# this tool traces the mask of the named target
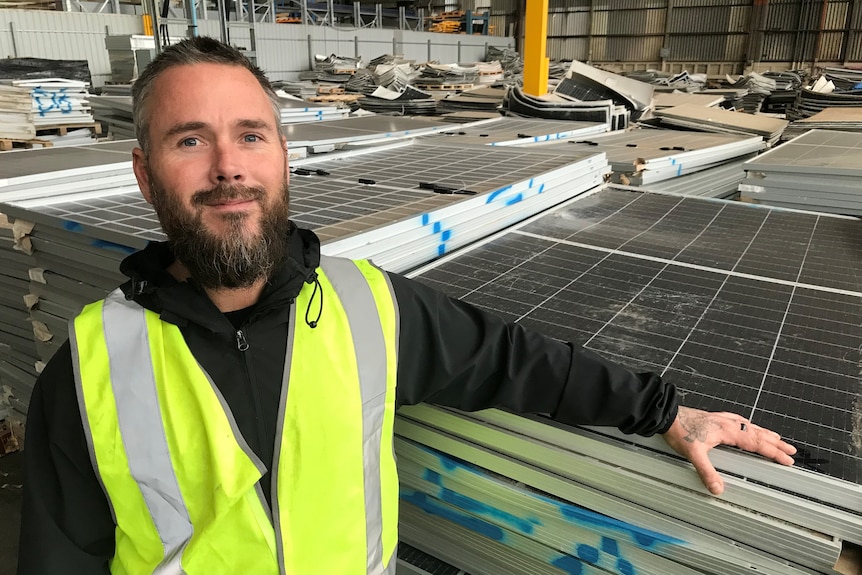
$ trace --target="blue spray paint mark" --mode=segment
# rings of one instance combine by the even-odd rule
[[[621,575],[636,575],[636,571],[632,563],[628,560],[621,558],[617,558],[617,568]]]
[[[450,239],[452,234],[451,230],[446,229],[448,230],[443,231],[441,235],[441,241],[445,242],[449,240]]]
[[[446,251],[446,246],[442,243],[438,245],[438,257],[441,256],[445,255]]]
[[[574,557],[563,555],[551,562],[551,565],[571,575],[582,575],[583,571],[583,565]]]
[[[606,553],[614,556],[619,558],[619,549],[618,542],[614,539],[607,537],[603,536],[601,543],[602,551]]]
[[[442,479],[439,473],[433,470],[426,468],[423,474],[423,478],[427,481],[433,484],[438,485],[442,485]]]
[[[43,117],[49,112],[56,110],[63,114],[68,114],[72,112],[73,105],[66,92],[67,88],[61,88],[55,91],[46,90],[40,87],[36,87],[31,93],[32,99],[40,116]]]
[[[442,227],[441,222],[438,221],[433,224],[432,231],[432,233],[436,233],[435,234],[440,232]]]
[[[562,504],[558,501],[548,498],[536,496],[559,507],[562,516],[567,520],[577,524],[590,525],[617,530],[629,534],[635,541],[639,545],[646,548],[652,547],[660,543],[677,545],[686,543],[683,540],[636,526],[628,523],[568,504]]]
[[[538,193],[539,194],[543,193],[545,187],[545,183],[542,183],[539,188]]]
[[[430,223],[430,218],[429,214],[425,213],[421,215],[421,221],[423,226],[428,225],[429,221]]]
[[[493,201],[499,196],[512,188],[512,185],[508,185],[495,191],[490,194],[489,195],[486,201],[486,204]]]
[[[509,525],[518,531],[528,535],[534,534],[535,529],[535,525],[529,521],[469,497],[445,488],[441,490],[439,498],[443,501],[461,509],[476,514],[498,519]]]
[[[576,548],[576,554],[578,558],[589,563],[594,564],[598,564],[599,554],[599,550],[596,548],[589,545],[583,544],[579,544]]]
[[[473,516],[458,512],[442,505],[432,498],[423,493],[417,492],[406,492],[402,489],[401,499],[418,507],[430,515],[436,515],[496,541],[505,542],[506,535],[503,529]]]
[[[678,167],[677,172],[677,176],[681,175],[683,165],[681,163]]]
[[[133,248],[119,244],[102,240],[93,240],[91,243],[92,246],[102,249],[105,249],[113,251],[117,251],[126,254],[131,254],[136,252],[137,250]]]
[[[506,201],[505,204],[506,206],[510,206],[515,204],[523,200],[523,194],[519,193],[518,194]]]
[[[534,180],[535,179],[531,177],[528,184],[528,187],[531,188],[533,187]]]
[[[63,228],[68,231],[79,232],[83,232],[83,227],[80,223],[67,220],[63,220]]]

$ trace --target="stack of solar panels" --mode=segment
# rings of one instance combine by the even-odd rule
[[[790,140],[812,129],[845,131],[843,132],[862,132],[862,107],[843,107],[841,108],[827,108],[812,116],[791,122],[785,130],[782,136],[782,140]]]
[[[365,97],[359,102],[358,106],[370,112],[405,116],[422,115],[434,115],[437,110],[437,103],[431,94],[408,85],[403,91],[393,91],[381,86],[374,90],[371,95]]]
[[[741,108],[748,113],[753,114],[759,112],[763,102],[776,88],[776,81],[763,75],[758,74],[754,72],[742,76],[734,82],[728,78],[731,88],[745,89],[746,93],[741,99]]]
[[[502,105],[509,115],[538,118],[552,120],[563,120],[596,122],[609,124],[612,130],[625,129],[628,125],[630,117],[630,112],[625,106],[617,105],[611,100],[580,101],[557,94],[535,97],[525,93],[519,86],[513,86],[507,92]]]
[[[639,186],[635,189],[657,193],[686,196],[695,196],[711,198],[733,198],[739,194],[739,186],[746,176],[744,164],[756,154],[748,154],[738,159],[674,178]]]
[[[361,63],[361,58],[357,58],[341,56],[337,56],[333,54],[327,57],[319,56],[315,56],[314,70],[310,71],[304,71],[299,74],[299,80],[315,80],[342,84],[347,82],[358,69],[362,68]]]
[[[27,222],[19,221],[15,226],[4,214],[0,213],[0,410],[4,410],[5,405],[6,417],[24,418],[27,410],[27,402],[35,382],[38,357],[33,339],[34,335],[29,319],[29,313],[26,298],[29,280],[28,271],[33,266],[31,245],[25,236],[30,228]],[[16,237],[23,238],[16,242]]]
[[[764,204],[801,209],[843,214],[862,215],[862,193],[859,186],[859,177],[862,173],[862,163],[859,156],[859,150],[862,145],[862,133],[856,133],[821,130],[812,130],[750,161],[745,164],[746,178],[739,186],[741,195]]]
[[[773,80],[776,82],[776,88],[764,101],[760,111],[767,113],[786,113],[788,108],[792,106],[796,99],[797,95],[803,84],[803,73],[799,72],[785,71],[781,72],[764,72],[764,76]]]
[[[281,80],[272,82],[273,88],[277,90],[281,90],[285,93],[303,100],[307,98],[316,96],[318,93],[318,85],[316,82],[308,81],[287,81]]]
[[[373,257],[376,263],[397,272],[410,269],[601,184],[608,169],[604,154],[590,153],[578,157],[549,152],[447,144],[409,142],[327,156],[325,160],[302,160],[292,163],[291,190],[291,215],[299,224],[316,230],[324,243],[323,253],[353,257]],[[0,343],[14,351],[0,368],[5,380],[13,366],[32,369],[35,361],[46,362],[66,338],[66,322],[86,303],[102,297],[124,280],[117,270],[123,257],[163,236],[153,210],[140,195],[128,159],[135,142],[125,141],[78,147],[15,152],[21,159],[10,165],[0,193],[0,211],[17,222],[35,222],[35,226],[17,241],[32,243],[32,257],[5,249],[0,255],[3,264],[0,284],[16,291],[0,302]],[[0,244],[9,249],[8,231]],[[26,298],[31,308],[16,309]]]
[[[293,152],[305,147],[310,153],[323,153],[350,146],[389,143],[400,139],[411,138],[452,130],[452,124],[428,118],[402,118],[380,115],[370,115],[361,117],[354,117],[322,123],[309,123],[288,125],[282,129],[288,143],[288,150]],[[474,124],[488,123],[489,119]]]
[[[325,121],[345,118],[349,116],[350,109],[333,104],[328,105],[320,104],[314,104],[306,102],[285,94],[280,96],[280,120],[282,125],[295,123]]]
[[[500,118],[475,123],[442,130],[436,139],[449,139],[461,144],[474,144],[496,146],[524,146],[541,143],[565,141],[606,133],[610,127],[606,124],[591,122],[579,122],[544,120],[528,118]]]
[[[862,107],[862,90],[854,90],[825,92],[817,91],[811,88],[806,87],[801,89],[793,106],[787,110],[787,119],[796,120],[812,116],[828,108],[843,108]]]
[[[674,92],[668,93],[656,93],[654,99],[655,108],[660,109],[669,108],[686,104],[689,104],[706,107],[714,107],[720,105],[724,100],[723,96],[719,96],[704,94]]]
[[[458,121],[467,121],[475,119],[488,118],[499,116],[499,112],[506,94],[506,90],[501,88],[483,87],[462,92],[457,95],[449,95],[445,98],[438,101],[437,107],[439,112],[445,116],[447,120]]]
[[[621,75],[636,80],[653,85],[656,92],[669,92],[673,91],[690,92],[697,92],[705,87],[707,80],[707,74],[691,74],[686,71],[674,74],[653,70],[622,71]]]
[[[88,101],[89,94],[88,90],[89,84],[81,81],[53,78],[37,80],[15,80],[10,83],[15,86],[31,90],[33,121],[36,128],[43,127],[53,127],[59,125],[93,124],[93,119]]]
[[[420,76],[415,81],[417,86],[429,86],[454,89],[452,86],[457,86],[462,90],[470,87],[478,81],[478,68],[474,66],[467,67],[456,64],[442,65],[429,63],[422,67]]]
[[[654,371],[679,387],[683,404],[696,408],[736,412],[779,433],[799,448],[795,468],[786,468],[736,450],[716,449],[709,456],[724,477],[726,491],[718,498],[708,494],[689,464],[672,455],[660,439],[625,436],[613,429],[566,427],[539,417],[524,418],[493,410],[472,414],[425,406],[401,408],[395,425],[402,500],[402,537],[411,545],[475,573],[618,573],[742,575],[754,572],[769,575],[855,573],[856,564],[840,565],[862,542],[862,459],[855,448],[859,350],[862,343],[862,283],[861,232],[855,219],[768,209],[748,204],[606,189],[578,198],[410,274],[419,281],[523,325],[606,356],[637,371]]]
[[[487,61],[499,61],[506,74],[509,77],[519,75],[523,73],[523,61],[517,51],[509,48],[498,48],[494,46],[488,46],[486,52],[486,57]]]
[[[708,108],[687,104],[655,111],[655,116],[660,119],[661,123],[700,131],[738,134],[759,135],[770,145],[777,143],[788,122],[784,120],[765,116],[741,113],[715,108]]]
[[[370,95],[377,89],[378,85],[375,80],[371,71],[367,69],[358,69],[353,75],[349,81],[344,84],[345,91],[355,93]]]
[[[761,137],[698,133],[670,130],[642,129],[595,136],[584,139],[571,139],[567,143],[549,144],[542,146],[561,151],[568,149],[583,153],[590,149],[606,153],[612,168],[614,182],[629,185],[642,186],[675,178],[725,164],[731,160],[758,152],[765,147]]]
[[[100,95],[92,95],[89,100],[95,120],[106,125],[108,134],[112,135],[114,139],[135,139],[135,134],[132,111],[131,84],[112,84],[103,86]]]
[[[832,81],[836,88],[840,90],[852,90],[857,88],[862,82],[862,71],[856,69],[833,67],[826,66],[823,70],[823,75],[827,80]]]

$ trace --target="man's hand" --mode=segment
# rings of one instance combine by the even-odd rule
[[[663,438],[675,451],[689,460],[694,466],[703,483],[713,495],[720,495],[724,489],[723,481],[708,458],[708,451],[714,447],[721,444],[734,446],[756,453],[785,465],[791,465],[795,462],[791,456],[796,453],[796,448],[782,440],[777,433],[753,424],[738,414],[726,412],[708,412],[680,406],[677,417]]]

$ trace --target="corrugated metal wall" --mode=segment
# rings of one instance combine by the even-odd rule
[[[775,70],[824,62],[862,62],[862,0],[549,0],[548,37],[548,57],[559,60],[577,59],[616,65],[630,69],[658,66],[668,70],[689,67],[729,70],[739,73],[748,65],[763,63],[764,68],[776,63]],[[517,16],[518,0],[491,0],[491,13],[498,15]]]
[[[386,53],[398,53],[421,62],[431,59],[446,63],[455,62],[471,62],[484,59],[487,45],[514,48],[514,41],[510,38],[486,36],[437,34],[386,29],[358,29],[342,30],[332,27],[258,23],[255,28],[258,47],[258,63],[272,79],[291,79],[300,71],[309,69],[309,47],[312,54],[360,56],[366,61]],[[84,59],[88,61],[94,85],[99,86],[110,80],[110,64],[104,41],[106,35],[142,34],[143,30],[140,16],[109,14],[90,14],[46,11],[0,10],[0,54],[4,57],[33,57],[57,59]],[[198,20],[201,35],[219,36],[218,22],[214,20]],[[231,41],[239,46],[248,45],[248,29],[231,28]],[[184,26],[170,26],[170,36],[183,37],[186,31]]]

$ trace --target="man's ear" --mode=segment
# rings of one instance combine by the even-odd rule
[[[132,152],[133,156],[133,170],[141,192],[144,198],[148,203],[152,204],[152,199],[150,181],[147,169],[146,156],[141,148],[135,147]]]

